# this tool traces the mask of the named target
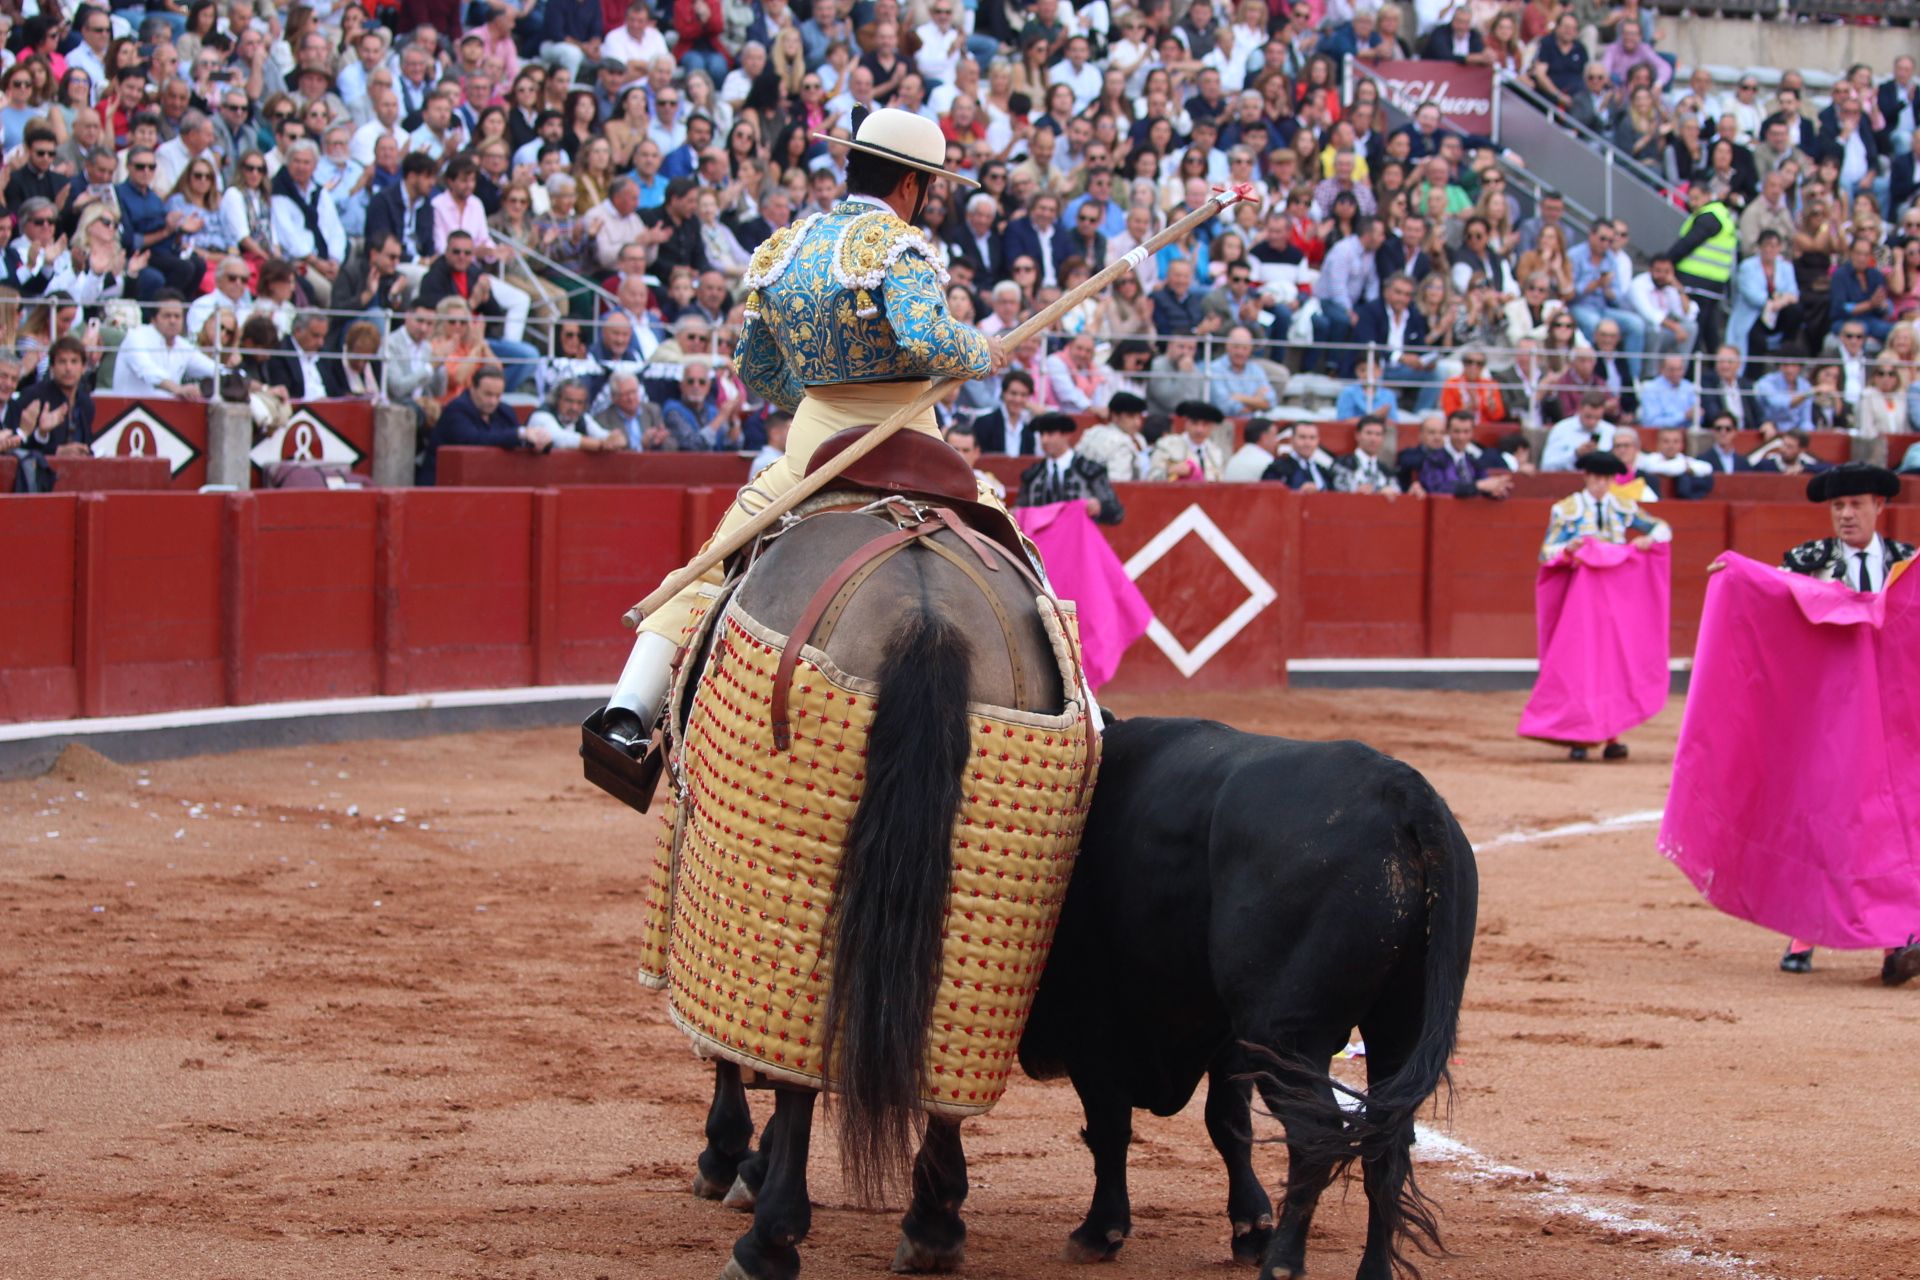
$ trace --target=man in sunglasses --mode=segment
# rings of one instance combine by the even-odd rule
[[[219,106],[213,117],[214,150],[220,157],[223,184],[230,185],[238,180],[240,163],[247,156],[260,154],[258,132],[253,126],[251,101],[241,89],[228,88],[218,96]]]
[[[130,255],[145,251],[150,255],[147,266],[138,273],[138,293],[143,299],[166,287],[176,290],[183,296],[197,293],[206,268],[197,254],[182,251],[181,230],[196,231],[202,224],[201,216],[167,211],[162,197],[154,185],[157,163],[154,149],[139,145],[127,154],[127,179],[114,189],[122,214],[121,227],[123,243]]]
[[[5,196],[7,208],[18,210],[27,199],[40,198],[53,202],[57,208],[63,208],[66,201],[67,178],[53,170],[58,140],[49,125],[37,120],[25,127],[22,144],[28,158],[27,165],[14,169],[6,187]]]
[[[82,6],[73,18],[73,30],[79,33],[82,42],[66,53],[67,66],[87,72],[96,97],[111,80],[104,62],[113,36],[110,14],[105,7]]]

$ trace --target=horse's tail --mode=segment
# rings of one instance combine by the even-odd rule
[[[1399,972],[1420,966],[1419,1035],[1397,1071],[1363,1091],[1332,1081],[1334,1092],[1352,1100],[1345,1107],[1320,1092],[1329,1082],[1325,1064],[1276,1057],[1263,1070],[1277,1085],[1272,1094],[1296,1117],[1288,1122],[1287,1143],[1304,1148],[1310,1158],[1295,1163],[1328,1182],[1356,1159],[1362,1161],[1368,1195],[1396,1274],[1420,1275],[1404,1246],[1409,1244],[1426,1256],[1444,1256],[1434,1203],[1417,1187],[1411,1154],[1414,1118],[1436,1093],[1451,1099],[1450,1071],[1477,912],[1477,872],[1472,847],[1446,804],[1425,780],[1410,770],[1389,782],[1382,803],[1394,816],[1398,835],[1389,856],[1402,860],[1408,879],[1424,886],[1424,939],[1410,951]],[[1296,1169],[1290,1164],[1290,1192]]]
[[[943,923],[949,892],[952,830],[963,799],[962,776],[971,745],[967,709],[971,649],[961,628],[925,606],[900,621],[888,641],[867,748],[864,792],[849,826],[835,897],[832,974],[822,1052],[828,1091],[836,1097],[842,1162],[850,1191],[871,1204],[906,1180],[923,1117],[926,1042],[940,979]]]

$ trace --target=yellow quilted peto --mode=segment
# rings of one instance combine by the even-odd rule
[[[775,751],[769,721],[772,688],[785,638],[749,618],[735,600],[724,607],[677,760],[685,789],[670,813],[650,893],[643,980],[669,987],[671,1016],[704,1054],[722,1056],[770,1078],[817,1087],[821,1081],[820,1038],[832,972],[831,905],[846,829],[861,796],[874,686],[841,672],[818,649],[804,648],[791,688],[792,749]],[[1094,782],[1085,708],[1075,701],[1058,717],[978,706],[972,707],[973,760],[955,836],[940,989],[928,1044],[929,1110],[954,1117],[986,1112],[1004,1092],[1077,853]],[[1043,607],[1066,689],[1078,689],[1077,637],[1071,617],[1048,601]]]

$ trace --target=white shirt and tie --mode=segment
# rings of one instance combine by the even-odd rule
[[[1857,591],[1871,593],[1883,590],[1887,583],[1884,569],[1885,551],[1881,536],[1876,532],[1863,548],[1844,547],[1846,583]]]
[[[1067,452],[1049,461],[1045,482],[1044,497],[1047,502],[1061,502],[1069,499],[1068,483],[1075,454],[1070,448]]]

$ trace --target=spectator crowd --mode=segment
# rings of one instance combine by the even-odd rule
[[[981,452],[1090,459],[1113,480],[1263,479],[1312,488],[1500,497],[1529,453],[1522,434],[1485,449],[1474,438],[1496,424],[1535,429],[1541,469],[1562,469],[1627,426],[1762,432],[1763,458],[1725,449],[1640,468],[1804,467],[1810,431],[1852,431],[1866,454],[1920,417],[1920,147],[1913,59],[1849,69],[1822,102],[1792,70],[1769,89],[1676,74],[1638,2],[1385,4],[1311,0],[402,0],[396,5],[163,0],[151,7],[49,9],[10,23],[0,64],[0,388],[10,396],[0,449],[84,449],[94,391],[244,402],[264,433],[305,400],[347,397],[411,406],[421,422],[420,480],[431,483],[441,443],[587,451],[777,451],[785,420],[743,385],[733,364],[750,255],[774,231],[841,198],[848,138],[864,111],[887,104],[939,122],[951,168],[981,185],[935,183],[920,220],[947,276],[950,310],[987,333],[1004,332],[1232,183],[1257,197],[1154,253],[991,378],[956,387],[944,423]],[[1640,165],[1692,213],[1674,244],[1639,244],[1623,221],[1579,220],[1551,190],[1527,189],[1524,158],[1447,127],[1434,103],[1391,128],[1373,68],[1411,56],[1492,66]],[[1312,375],[1360,436],[1357,452],[1335,460],[1287,402],[1290,381]],[[1051,444],[1061,414],[1098,426]],[[1035,483],[1068,484],[1073,466],[1055,461]],[[1399,426],[1419,443],[1387,448]]]

